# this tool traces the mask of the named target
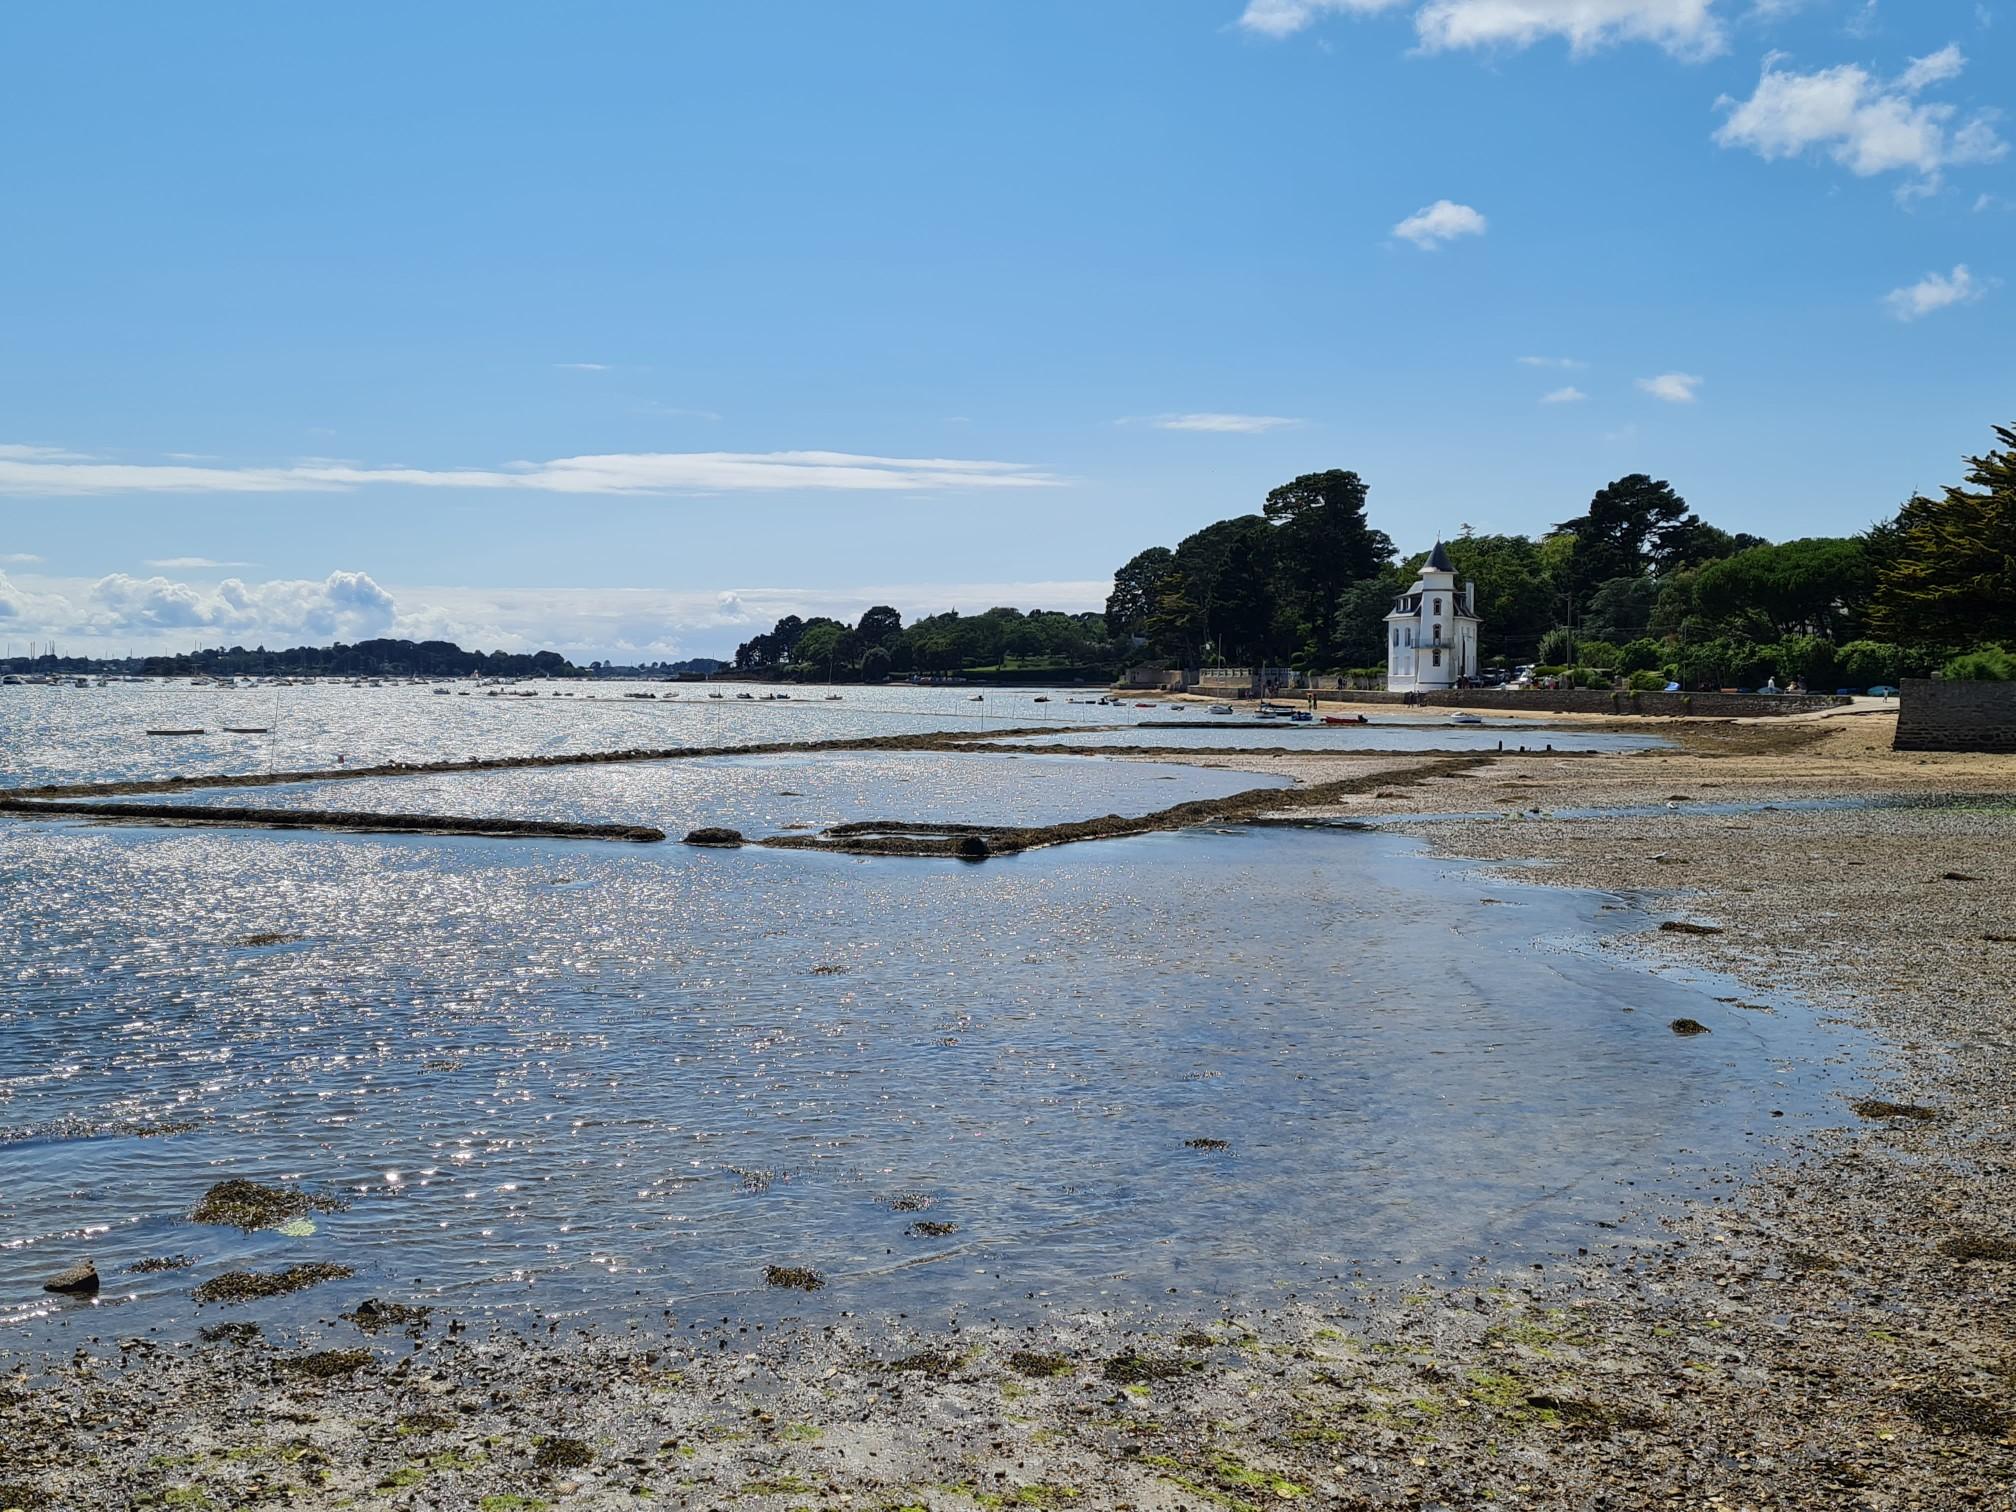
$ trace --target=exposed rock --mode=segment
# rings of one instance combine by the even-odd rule
[[[694,829],[685,835],[684,843],[697,846],[734,847],[744,844],[744,838],[739,831],[728,827],[709,826]]]
[[[100,1279],[94,1263],[87,1259],[61,1272],[44,1283],[43,1290],[47,1292],[74,1295],[94,1295],[100,1290]]]
[[[1661,932],[1701,936],[1718,935],[1724,932],[1720,926],[1702,924],[1689,921],[1670,920],[1660,923],[1659,928]]]

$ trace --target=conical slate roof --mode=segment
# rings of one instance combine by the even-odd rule
[[[1454,572],[1453,566],[1443,543],[1438,539],[1426,564],[1428,570]]]

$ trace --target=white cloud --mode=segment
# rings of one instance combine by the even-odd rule
[[[1523,48],[1549,38],[1564,38],[1575,52],[1584,54],[1606,45],[1632,41],[1650,42],[1684,58],[1703,58],[1721,51],[1725,35],[1714,13],[1715,0],[1423,0],[1414,11],[1414,27],[1424,50],[1504,46]],[[1412,4],[1415,0],[1249,0],[1238,24],[1249,32],[1277,39],[1291,35],[1332,14],[1375,14]]]
[[[1305,29],[1325,15],[1339,13],[1368,14],[1391,9],[1407,4],[1410,0],[1249,0],[1237,24],[1244,30],[1272,38],[1281,38]]]
[[[1588,396],[1582,391],[1571,385],[1551,391],[1541,398],[1541,403],[1550,405],[1572,403],[1584,401]]]
[[[182,556],[150,560],[146,565],[159,569],[202,569],[247,567],[255,564],[244,561],[222,561],[199,556]]]
[[[610,364],[592,362],[563,362],[553,364],[558,369],[571,371],[594,372],[602,372],[610,370]]]
[[[685,591],[649,588],[507,589],[465,586],[384,588],[363,572],[343,571],[319,581],[224,582],[207,588],[165,578],[37,579],[16,583],[0,573],[0,615],[10,634],[58,637],[77,655],[187,649],[192,640],[276,647],[387,635],[451,640],[470,649],[560,650],[575,658],[659,659],[691,654],[720,654],[786,614],[828,614],[851,621],[873,603],[895,604],[909,618],[955,608],[970,614],[998,604],[1081,612],[1102,606],[1109,581],[903,583],[832,589],[753,587]]]
[[[1917,282],[1891,291],[1884,298],[1884,303],[1897,320],[1908,322],[1947,307],[1973,302],[1983,298],[1996,281],[1977,278],[1965,264],[1957,264],[1950,274],[1931,272]]]
[[[705,452],[605,454],[508,464],[504,469],[432,469],[313,460],[272,467],[221,467],[112,463],[0,455],[0,494],[76,496],[109,494],[339,492],[374,486],[527,491],[567,494],[639,495],[791,490],[892,491],[1053,486],[1061,480],[1024,464],[976,460],[896,458],[818,451],[762,453]]]
[[[86,455],[60,448],[13,443],[0,443],[0,462],[11,461],[36,462],[73,462],[89,460]]]
[[[1671,372],[1636,380],[1636,386],[1644,392],[1667,402],[1676,403],[1693,403],[1697,396],[1696,392],[1705,380],[1699,376],[1676,372]]]
[[[1485,234],[1487,219],[1472,207],[1442,198],[1393,226],[1393,234],[1414,243],[1418,247],[1431,250],[1448,241],[1459,237]]]
[[[1589,366],[1585,361],[1568,357],[1522,356],[1516,359],[1519,364],[1530,367],[1541,368],[1555,368],[1567,370],[1579,370]]]
[[[0,563],[15,564],[36,564],[44,560],[41,556],[31,553],[16,552],[12,553],[0,554]]]
[[[1920,91],[1958,76],[1966,62],[1956,45],[1913,61],[1897,80],[1884,82],[1853,63],[1802,73],[1779,67],[1783,55],[1767,56],[1756,90],[1741,103],[1725,95],[1717,104],[1729,114],[1713,137],[1722,146],[1748,148],[1767,161],[1797,156],[1817,148],[1861,178],[1902,170],[1917,175],[1905,192],[1924,193],[1936,188],[1945,167],[1998,160],[2008,149],[1993,127],[1994,113],[1981,110],[1959,121],[1955,105],[1916,99]]]
[[[1177,431],[1247,434],[1258,434],[1305,424],[1298,418],[1277,416],[1204,412],[1166,415],[1155,418],[1148,423],[1159,429]]]

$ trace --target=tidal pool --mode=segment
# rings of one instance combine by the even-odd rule
[[[279,1328],[376,1296],[494,1320],[901,1311],[918,1323],[1099,1309],[1203,1313],[1348,1291],[1355,1277],[1488,1261],[1526,1264],[1654,1222],[1659,1201],[1726,1181],[1775,1131],[1828,1116],[1851,1045],[1789,1002],[1765,1012],[1605,959],[1588,940],[1643,918],[1599,895],[1483,880],[1393,834],[1194,830],[961,863],[659,846],[154,830],[37,823],[0,826],[0,904],[10,922],[0,978],[0,1340],[34,1350],[249,1317]],[[344,1198],[305,1235],[196,1226],[185,1216],[211,1183],[240,1175]],[[190,1289],[221,1271],[333,1260],[359,1275],[255,1307],[195,1306]],[[87,1254],[106,1279],[98,1306],[58,1303],[39,1281]],[[811,1295],[765,1288],[767,1264],[815,1268],[827,1285]],[[187,1255],[187,1268],[134,1274],[137,1260]],[[1667,1026],[1683,1016],[1714,1031],[1682,1039]]]

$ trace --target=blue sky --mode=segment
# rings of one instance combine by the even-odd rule
[[[1776,537],[1856,530],[1944,480],[2016,410],[2016,165],[2007,150],[2016,7],[1993,0],[1203,0],[529,5],[491,2],[418,7],[10,6],[0,20],[0,640],[93,651],[401,633],[622,658],[721,652],[784,612],[1098,605],[1120,560],[1238,511],[1299,471],[1351,466],[1370,482],[1373,520],[1411,550],[1445,530],[1542,530],[1626,471],[1666,476],[1711,521]]]

